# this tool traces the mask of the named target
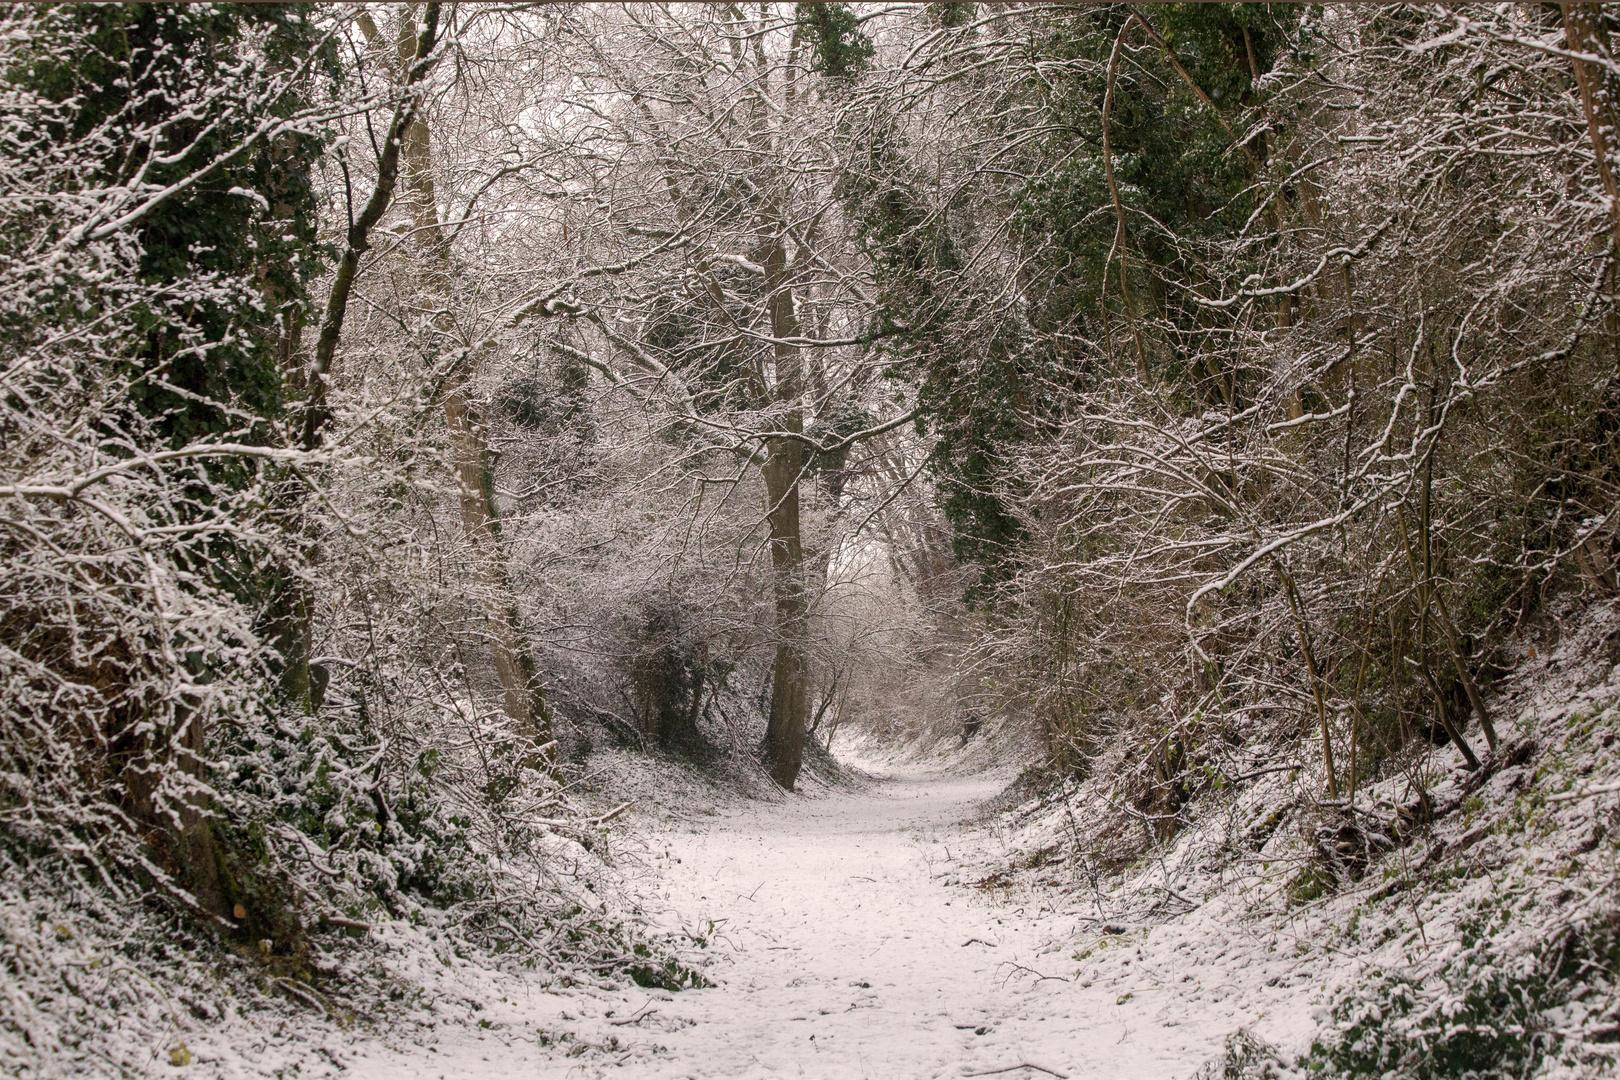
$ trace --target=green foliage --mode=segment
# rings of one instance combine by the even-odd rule
[[[862,406],[848,401],[839,401],[827,415],[817,422],[806,432],[806,436],[824,444],[835,443],[869,427],[875,422],[871,412]],[[848,462],[850,446],[828,453],[813,452],[805,465],[805,475],[810,476],[819,474],[843,472]]]
[[[642,735],[663,748],[700,757],[708,750],[695,722],[710,672],[707,644],[696,637],[690,622],[690,614],[675,598],[663,597],[641,603],[624,630],[625,654],[621,666],[630,683]]]
[[[1419,981],[1391,972],[1350,990],[1333,1008],[1334,1032],[1317,1039],[1302,1064],[1313,1074],[1329,1077],[1399,1076],[1419,1080],[1495,1080],[1533,1075],[1547,1063],[1559,1061],[1566,1048],[1561,1029],[1580,1027],[1569,1021],[1600,1009],[1601,988],[1612,985],[1620,969],[1620,941],[1613,921],[1565,932],[1542,948],[1505,954],[1497,941],[1507,916],[1484,914],[1462,927],[1462,948],[1433,979]]]
[[[1040,385],[1025,355],[1008,349],[1003,341],[994,340],[985,356],[955,350],[935,352],[919,391],[919,432],[938,436],[928,461],[937,478],[941,508],[954,527],[953,550],[959,559],[981,566],[985,586],[1005,576],[1025,530],[1008,508],[1000,486],[1012,453],[1031,436],[1029,421],[1037,405],[1030,391]]]
[[[1287,1075],[1286,1065],[1277,1053],[1275,1048],[1246,1029],[1240,1029],[1227,1036],[1222,1056],[1207,1064],[1195,1075],[1195,1080],[1271,1080],[1279,1075]]]
[[[1222,4],[1179,3],[1143,5],[1143,12],[1156,21],[1157,27],[1187,70],[1221,110],[1256,105],[1257,81],[1274,68],[1300,19],[1300,5],[1256,3]]]
[[[1275,66],[1300,15],[1292,6],[1187,4],[1144,7],[1219,112],[1204,104],[1162,52],[1135,30],[1130,62],[1118,67],[1109,119],[1111,159],[1129,227],[1125,256],[1116,249],[1117,223],[1102,156],[1102,106],[1108,91],[1108,58],[1128,13],[1113,7],[1082,8],[1028,18],[1031,49],[1044,60],[1039,75],[1017,90],[1016,104],[1042,110],[1044,135],[1027,143],[1007,164],[1026,180],[1007,191],[1004,209],[1023,261],[1021,305],[998,304],[968,277],[960,252],[970,246],[979,226],[960,187],[952,202],[936,206],[927,180],[909,173],[902,136],[879,123],[842,189],[877,271],[883,303],[879,330],[885,346],[913,360],[908,370],[918,385],[919,429],[939,438],[930,460],[943,510],[954,527],[957,557],[980,564],[985,587],[1005,578],[1025,532],[1008,507],[1018,485],[1007,469],[1022,448],[1061,421],[1063,395],[1104,375],[1095,346],[1118,320],[1154,320],[1165,326],[1143,350],[1172,398],[1179,391],[1220,400],[1240,393],[1241,373],[1208,370],[1195,357],[1209,317],[1180,297],[1181,283],[1194,278],[1187,241],[1232,236],[1256,209],[1247,191],[1263,161],[1264,149],[1238,151],[1232,146],[1259,94],[1254,81]],[[1126,266],[1133,303],[1127,306],[1118,278]],[[941,11],[942,26],[958,26],[968,18]]]
[[[871,41],[859,30],[859,19],[849,5],[842,3],[799,3],[796,8],[796,16],[799,26],[810,42],[813,52],[812,69],[833,79],[850,79],[868,65],[875,51]]]
[[[881,289],[881,310],[872,338],[907,361],[890,372],[917,381],[920,432],[938,437],[929,459],[942,509],[954,527],[953,545],[959,558],[981,565],[987,585],[1001,579],[1023,531],[994,488],[1010,453],[1023,441],[1030,403],[1020,400],[1038,382],[1028,367],[1019,322],[958,289],[954,280],[962,269],[952,209],[930,206],[923,181],[910,174],[900,133],[891,127],[868,142],[861,160],[841,181],[840,193],[850,208],[875,267]],[[969,341],[960,334],[963,323],[976,323],[981,337]]]
[[[728,319],[746,321],[749,316],[744,304],[735,301],[723,304],[708,297],[694,305],[661,298],[655,306],[655,313],[642,337],[642,344],[664,358],[666,363],[685,372],[696,409],[710,415],[741,407],[749,398],[747,383],[749,376],[747,353],[728,344],[709,341],[707,320],[721,313]],[[707,272],[726,298],[742,297],[754,302],[762,299],[757,278],[738,268],[724,263],[708,267]]]
[[[1185,4],[1144,7],[1198,87],[1215,103],[1211,110],[1159,48],[1138,47],[1116,73],[1107,126],[1115,178],[1128,223],[1125,255],[1116,249],[1117,221],[1102,159],[1103,105],[1108,93],[1108,60],[1126,15],[1110,8],[1079,9],[1055,18],[1046,31],[1045,46],[1062,61],[1064,76],[1046,94],[1054,123],[1029,171],[1031,180],[1014,194],[1014,228],[1038,261],[1029,278],[1038,289],[1029,316],[1047,334],[1071,334],[1079,328],[1094,341],[1108,306],[1112,318],[1163,317],[1184,333],[1166,341],[1168,355],[1160,375],[1196,383],[1204,376],[1191,365],[1206,319],[1179,296],[1184,282],[1196,279],[1188,260],[1188,241],[1235,235],[1257,207],[1245,193],[1263,162],[1265,138],[1239,152],[1232,145],[1248,119],[1243,110],[1257,103],[1245,34],[1260,76],[1273,67],[1298,10],[1268,11],[1268,5]],[[1130,268],[1134,310],[1126,307],[1119,280],[1121,258]]]
[[[356,916],[374,906],[400,917],[425,904],[449,906],[477,892],[477,866],[467,864],[469,819],[446,805],[433,784],[434,761],[425,754],[412,771],[384,776],[378,762],[380,748],[357,731],[346,732],[310,721],[295,727],[284,721],[229,733],[219,752],[231,772],[220,779],[225,817],[219,839],[232,875],[226,900],[245,904],[252,924],[291,918],[284,913],[296,900],[283,894],[285,879],[264,839],[267,830],[296,829],[317,869],[340,872]]]
[[[152,193],[189,179],[189,185],[148,212],[136,227],[142,279],[158,288],[138,317],[142,340],[131,349],[129,399],[172,445],[247,428],[254,439],[266,437],[260,420],[278,415],[284,398],[276,345],[306,320],[305,286],[320,266],[311,167],[322,150],[320,139],[291,131],[234,154],[262,125],[290,117],[308,103],[304,93],[282,93],[248,101],[204,91],[231,84],[225,75],[255,62],[276,74],[307,62],[318,47],[329,66],[332,51],[299,5],[271,4],[242,6],[121,4],[72,6],[62,31],[70,50],[38,55],[6,72],[6,82],[65,104],[60,136],[77,139],[107,132],[106,157],[98,174],[83,177],[86,185],[138,183]]]
[[[1287,886],[1286,895],[1291,906],[1301,906],[1331,894],[1338,885],[1331,872],[1323,866],[1312,865],[1307,867],[1292,879]]]
[[[536,367],[517,375],[499,388],[496,394],[496,406],[514,425],[527,430],[553,432],[569,430],[586,442],[594,437],[594,422],[589,412],[590,370],[571,355],[564,354],[549,368]]]
[[[61,155],[69,145],[88,158],[54,180],[69,192],[107,200],[108,216],[129,218],[117,241],[134,251],[133,280],[78,282],[56,275],[63,302],[51,312],[59,326],[93,325],[97,317],[121,329],[83,377],[118,390],[92,420],[103,453],[119,458],[208,440],[261,444],[277,442],[274,424],[285,408],[287,367],[300,328],[309,317],[307,286],[322,264],[312,170],[324,143],[298,115],[310,106],[320,79],[336,76],[335,54],[304,5],[217,5],[87,4],[62,7],[29,48],[19,49],[0,77],[12,92],[56,107],[42,154]],[[210,522],[214,535],[180,558],[184,581],[209,583],[252,608],[270,608],[267,635],[287,659],[300,699],[308,696],[299,640],[288,632],[297,574],[284,559],[241,538],[264,505],[264,489],[238,499],[267,476],[247,459],[212,458],[169,467],[183,498],[165,508],[176,528]],[[32,239],[14,233],[0,243],[25,247]]]
[[[73,850],[110,852],[109,862],[167,888],[176,876],[204,907],[217,903],[218,877],[230,878],[204,816],[212,796],[201,734],[218,723],[244,723],[266,705],[273,666],[254,621],[264,601],[295,576],[266,536],[267,474],[253,460],[199,456],[158,463],[149,453],[197,441],[274,442],[283,393],[279,347],[303,320],[306,281],[319,265],[311,168],[325,137],[306,108],[329,55],[308,12],[292,5],[83,5],[6,9],[0,85],[7,97],[7,136],[0,158],[7,194],[0,245],[6,300],[0,307],[0,349],[9,383],[0,408],[0,448],[7,485],[65,481],[113,463],[144,463],[92,487],[97,504],[8,499],[6,518],[33,522],[6,533],[6,640],[8,775],[48,775],[59,791],[33,794],[43,816],[72,805]],[[51,560],[96,568],[92,576],[52,574]],[[112,521],[116,540],[99,532],[100,521]]]
[[[636,985],[645,988],[656,988],[676,992],[687,988],[698,989],[706,988],[712,985],[699,972],[671,957],[659,957],[648,943],[638,941],[632,947],[633,954],[642,962],[630,964],[626,969],[626,973]]]

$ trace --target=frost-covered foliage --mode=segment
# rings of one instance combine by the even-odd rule
[[[986,865],[981,887],[1001,889],[1039,888],[1059,891],[1080,919],[1072,949],[1074,979],[1122,994],[1176,985],[1178,1012],[1248,1016],[1201,1077],[1596,1077],[1613,1072],[1620,1019],[1619,907],[1614,878],[1620,799],[1612,748],[1620,738],[1620,679],[1613,660],[1620,624],[1613,602],[1577,604],[1557,600],[1548,624],[1519,641],[1516,666],[1491,697],[1510,750],[1473,771],[1454,747],[1408,746],[1397,770],[1361,789],[1352,805],[1322,806],[1308,772],[1291,769],[1207,790],[1181,809],[1182,828],[1156,843],[1106,771],[1034,797],[1002,819],[1012,864]]]
[[[1620,72],[1607,49],[1613,13],[1576,4],[1567,9],[1247,8],[1208,6],[1039,12],[938,31],[919,45],[913,80],[870,90],[895,134],[870,152],[862,207],[891,306],[922,305],[906,334],[939,443],[934,460],[962,549],[983,566],[984,629],[970,670],[983,703],[1034,718],[1061,770],[1115,776],[1130,807],[1163,839],[1191,798],[1232,777],[1292,761],[1315,776],[1324,799],[1343,800],[1415,738],[1460,739],[1477,759],[1501,743],[1482,704],[1510,636],[1553,592],[1574,587],[1614,595],[1617,509],[1615,245],[1610,91]],[[984,161],[927,134],[927,117],[977,121]],[[1006,61],[985,89],[963,90],[955,65],[974,52]],[[1044,44],[1032,55],[1015,28]]]
[[[1390,973],[1348,995],[1332,1011],[1330,1033],[1312,1047],[1310,1062],[1321,1075],[1353,1077],[1395,1074],[1423,1080],[1460,1076],[1511,1077],[1543,1074],[1552,1066],[1576,1067],[1591,1060],[1593,1049],[1581,1045],[1589,1038],[1600,1045],[1613,1022],[1614,975],[1620,967],[1620,952],[1612,926],[1570,927],[1535,950],[1504,953],[1493,937],[1508,928],[1509,919],[1485,913],[1460,927],[1460,948],[1428,980]]]
[[[52,1070],[51,1061],[119,1075],[148,1066],[115,1029],[126,1008],[146,1036],[145,1007],[207,982],[208,955],[246,949],[227,974],[303,1004],[367,1001],[341,984],[368,961],[334,962],[328,949],[366,956],[380,938],[344,945],[343,937],[389,921],[440,928],[447,941],[555,981],[626,975],[664,986],[696,978],[639,930],[639,916],[618,890],[598,821],[570,800],[539,728],[514,721],[485,674],[488,620],[468,619],[499,579],[468,589],[464,546],[428,551],[408,520],[380,518],[371,532],[348,515],[440,489],[449,470],[429,438],[410,459],[379,463],[361,435],[388,425],[346,413],[327,441],[302,438],[313,385],[305,325],[319,317],[310,286],[324,263],[323,165],[349,125],[396,110],[408,92],[351,77],[340,48],[361,35],[352,9],[202,6],[13,6],[0,11],[0,699],[0,877],[7,881],[6,959],[0,970],[0,1059],[8,1075]],[[97,955],[58,957],[74,940]]]
[[[85,872],[105,882],[137,872],[166,884],[175,865],[206,857],[186,847],[209,800],[207,732],[261,722],[269,705],[269,658],[254,618],[254,576],[278,557],[265,503],[285,455],[268,436],[267,422],[278,402],[272,361],[244,337],[263,333],[275,314],[264,301],[265,280],[296,283],[264,268],[253,236],[266,229],[294,234],[300,223],[274,220],[260,191],[229,185],[278,144],[295,160],[299,143],[319,133],[319,119],[300,109],[294,87],[309,71],[283,66],[285,40],[314,32],[297,19],[238,19],[201,8],[129,16],[83,9],[17,7],[5,12],[3,55],[5,135],[0,145],[3,396],[0,400],[1,544],[0,678],[3,682],[0,800],[8,840],[75,855]],[[170,233],[184,217],[205,221],[224,251],[203,250]]]

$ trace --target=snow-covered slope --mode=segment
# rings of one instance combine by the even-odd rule
[[[1203,794],[1191,811],[1192,825],[1116,873],[1101,872],[1085,850],[1121,810],[1105,776],[1067,785],[992,818],[975,866],[963,878],[983,889],[1059,905],[1076,921],[1073,938],[1055,947],[1047,969],[1127,999],[1153,999],[1162,1024],[1224,1008],[1232,1020],[1231,1046],[1209,1075],[1282,1075],[1297,1069],[1344,1076],[1596,1076],[1613,1069],[1620,1038],[1620,936],[1615,825],[1620,813],[1620,656],[1620,617],[1611,604],[1564,611],[1540,643],[1525,642],[1516,670],[1489,702],[1502,742],[1479,771],[1470,771],[1454,747],[1424,748],[1355,795],[1354,803],[1322,801],[1301,774],[1285,769]]]

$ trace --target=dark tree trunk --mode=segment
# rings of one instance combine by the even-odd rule
[[[763,748],[764,761],[772,778],[784,789],[792,791],[801,766],[808,710],[808,595],[800,530],[799,489],[804,463],[804,445],[796,439],[786,436],[769,439],[763,474],[765,480],[773,580],[777,642],[773,668],[770,712]],[[784,342],[799,335],[782,238],[772,240],[764,261],[769,298],[775,368],[774,399],[783,408],[778,418],[779,430],[802,434],[803,359],[798,348]]]

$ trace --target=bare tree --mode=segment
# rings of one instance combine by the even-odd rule
[[[727,458],[762,480],[759,548],[769,559],[774,628],[770,707],[763,752],[773,778],[790,789],[800,769],[808,715],[810,615],[824,558],[807,556],[803,525],[807,476],[857,442],[906,423],[908,410],[873,381],[874,365],[861,339],[870,303],[835,188],[838,170],[826,166],[844,104],[836,91],[811,74],[798,22],[772,7],[746,17],[739,8],[717,9],[691,19],[640,8],[582,15],[574,31],[582,86],[566,103],[589,131],[571,137],[591,154],[583,177],[596,207],[593,221],[575,226],[575,243],[615,270],[578,279],[567,301],[579,307],[572,350],[614,385],[661,408],[701,486],[712,482],[702,471]]]
[[[428,120],[419,109],[411,114],[398,135],[414,248],[421,275],[422,301],[431,356],[425,364],[438,381],[430,392],[442,402],[452,450],[462,524],[487,612],[486,633],[507,716],[538,746],[550,740],[550,719],[528,637],[512,588],[494,486],[493,461],[486,426],[468,389],[489,346],[477,325],[457,316],[455,284],[460,275],[453,251],[452,225],[441,220],[435,180],[431,130]],[[404,8],[395,37],[397,57],[393,72],[408,87],[424,52],[429,50],[438,12],[430,8],[419,33],[414,5]],[[387,50],[373,22],[365,15],[359,23],[373,49]],[[507,161],[506,169],[517,172],[522,165]]]

